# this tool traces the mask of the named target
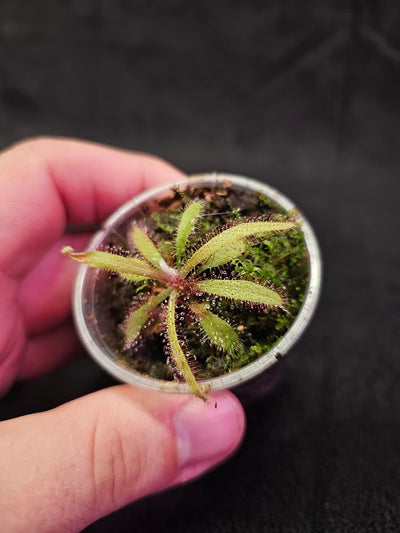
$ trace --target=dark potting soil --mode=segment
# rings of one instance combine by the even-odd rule
[[[267,308],[215,297],[205,294],[195,300],[209,304],[211,311],[229,322],[237,330],[243,348],[233,354],[228,354],[215,346],[204,335],[191,312],[182,300],[177,311],[177,330],[186,351],[196,358],[196,379],[204,379],[228,373],[253,361],[273,347],[289,328],[301,307],[307,286],[309,268],[306,248],[302,231],[299,226],[288,231],[271,233],[268,237],[247,242],[245,254],[225,265],[197,273],[196,277],[239,279],[247,280],[271,286],[284,296],[284,308]],[[136,209],[109,233],[102,249],[123,255],[135,256],[135,251],[130,249],[128,233],[134,223],[145,229],[170,266],[175,266],[174,241],[179,220],[185,206],[196,200],[202,200],[205,206],[203,214],[199,217],[189,238],[183,261],[187,260],[200,245],[229,225],[248,219],[282,221],[295,218],[296,213],[289,213],[261,193],[227,184],[214,188],[193,186],[181,190],[176,189],[159,199],[146,202]],[[133,346],[127,346],[124,339],[123,326],[128,316],[152,294],[156,288],[153,282],[129,282],[117,275],[101,271],[98,276],[95,288],[95,304],[100,318],[98,325],[104,340],[115,353],[120,361],[139,372],[161,379],[172,380],[176,376],[165,346],[164,333],[166,329],[165,304],[158,306],[152,314],[151,319],[143,329],[139,339]]]

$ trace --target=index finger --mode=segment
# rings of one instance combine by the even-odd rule
[[[156,157],[103,146],[95,143],[66,139],[43,138],[25,141],[6,150],[0,156],[1,203],[0,208],[0,241],[1,245],[0,266],[6,275],[19,278],[25,274],[63,233],[67,224],[90,224],[104,220],[117,207],[147,187],[183,178],[183,174],[171,165]]]

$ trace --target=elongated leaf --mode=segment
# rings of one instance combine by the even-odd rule
[[[230,246],[221,247],[215,252],[204,262],[202,266],[202,270],[216,267],[225,264],[242,255],[245,251],[246,247],[243,241],[238,240],[231,243]]]
[[[262,285],[252,282],[244,280],[205,280],[197,283],[197,286],[201,291],[215,295],[242,301],[269,306],[282,306],[283,302],[281,297],[277,292]]]
[[[141,276],[132,274],[123,274],[119,273],[119,276],[123,279],[127,281],[133,282],[137,282],[144,281],[148,280],[149,278],[145,276]]]
[[[130,274],[148,279],[159,279],[159,272],[150,266],[145,261],[136,258],[119,256],[119,255],[106,252],[98,251],[74,252],[71,247],[64,247],[61,253],[63,253],[74,260],[92,267],[122,274]]]
[[[160,265],[165,262],[160,253],[154,244],[144,231],[137,227],[133,227],[131,231],[131,235],[132,241],[134,245],[143,257],[151,264],[160,270]]]
[[[260,238],[274,231],[283,231],[295,227],[295,223],[291,222],[283,222],[254,221],[248,222],[240,223],[223,231],[211,239],[198,249],[186,263],[181,270],[181,275],[185,277],[194,268],[201,263],[208,261],[212,257],[217,257],[217,253],[225,254],[226,259],[225,263],[231,260],[228,250],[235,246],[238,241],[243,243],[246,239],[253,238]],[[235,254],[233,258],[239,256]],[[223,264],[221,261],[219,265]]]
[[[177,232],[175,245],[176,251],[176,255],[177,263],[179,264],[186,247],[188,238],[194,227],[196,219],[199,216],[203,209],[203,203],[199,201],[195,201],[186,207],[186,208],[182,214],[179,224]]]
[[[193,374],[186,357],[180,345],[176,331],[175,316],[176,300],[177,292],[173,290],[169,297],[167,319],[167,334],[172,356],[175,364],[193,393],[207,402],[207,397],[206,395],[197,382]]]
[[[133,343],[138,337],[144,325],[145,325],[149,318],[151,311],[166,299],[171,291],[171,289],[166,289],[159,294],[147,300],[143,305],[138,308],[129,316],[124,325],[124,337],[127,344]]]
[[[194,304],[196,303],[190,305],[190,307],[197,317],[201,327],[211,342],[220,348],[231,354],[237,352],[242,346],[237,333],[233,327],[230,324],[220,317],[208,310],[205,304]]]

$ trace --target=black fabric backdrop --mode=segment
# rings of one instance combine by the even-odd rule
[[[304,210],[320,238],[324,262],[324,286],[321,302],[312,325],[292,353],[285,382],[274,396],[248,408],[248,431],[242,448],[232,460],[198,481],[136,503],[88,527],[87,532],[311,532],[400,532],[400,436],[399,281],[398,224],[400,153],[400,7],[397,1],[212,1],[192,3],[176,0],[154,2],[117,0],[22,1],[2,0],[0,4],[0,147],[30,135],[49,134],[87,138],[160,155],[190,173],[216,169],[256,177],[282,190]],[[89,358],[81,358],[45,377],[17,385],[0,404],[3,419],[47,408],[113,383]]]

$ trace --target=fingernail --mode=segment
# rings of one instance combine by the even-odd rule
[[[225,393],[214,393],[210,398],[210,402],[204,402],[196,398],[191,399],[180,408],[174,419],[178,448],[178,459],[182,468],[210,460],[229,455],[239,444],[243,435],[244,419],[242,409],[238,401],[233,395]]]

